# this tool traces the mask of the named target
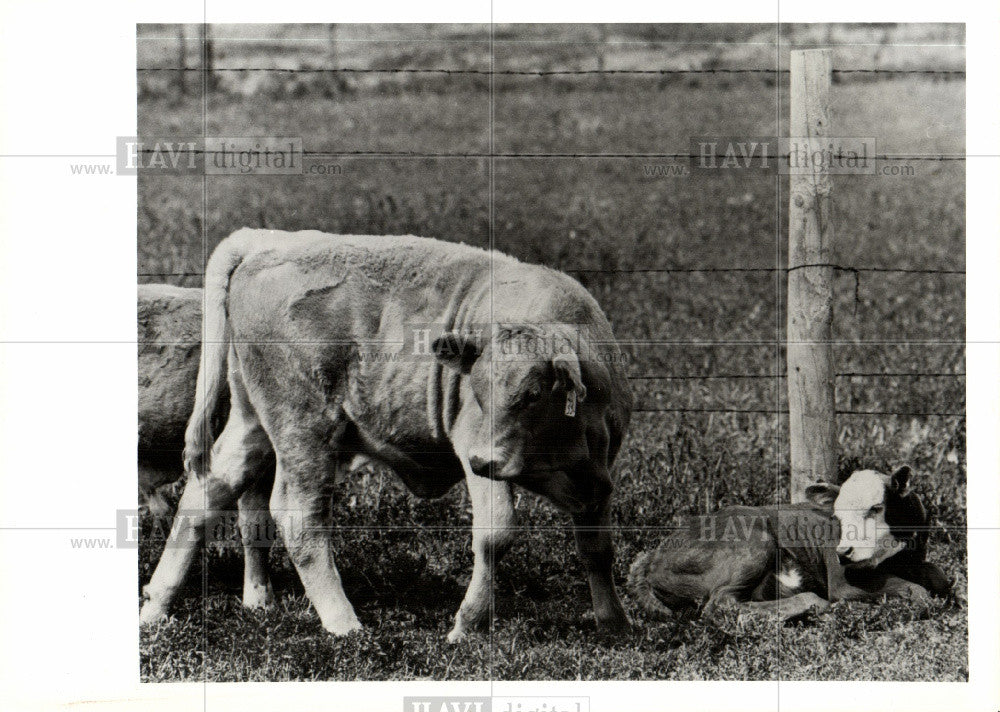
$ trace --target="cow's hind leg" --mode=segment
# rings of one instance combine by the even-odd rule
[[[269,512],[269,500],[274,482],[273,459],[269,457],[270,462],[266,465],[268,472],[254,479],[238,501],[239,519],[239,527],[244,553],[243,606],[249,608],[262,608],[270,604],[274,598],[268,575],[267,560],[274,535],[274,525]]]
[[[456,642],[462,640],[470,629],[478,625],[488,613],[491,605],[495,564],[510,545],[513,539],[515,520],[512,488],[509,483],[495,481],[472,474],[465,462],[467,481],[473,512],[472,544],[474,559],[472,575],[465,596],[455,617],[454,627],[448,635],[448,642]]]
[[[231,410],[225,427],[213,449],[211,471],[206,474],[197,474],[187,480],[166,546],[150,582],[144,589],[145,600],[140,613],[140,623],[154,622],[165,617],[176,594],[183,582],[205,537],[206,522],[231,508],[260,472],[262,463],[270,456],[271,444],[242,388],[242,382],[230,372]]]
[[[271,513],[281,533],[290,558],[295,566],[310,601],[316,610],[325,629],[336,635],[345,635],[362,627],[346,595],[334,559],[331,541],[331,504],[336,475],[343,465],[337,452],[338,436],[328,425],[318,424],[313,428],[303,425],[290,424],[276,437],[277,466],[274,486],[270,501]]]

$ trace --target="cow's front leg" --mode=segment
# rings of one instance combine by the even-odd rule
[[[881,600],[882,598],[893,597],[905,598],[914,602],[926,604],[930,602],[931,596],[928,590],[919,584],[894,576],[888,576],[881,587],[865,596],[860,596],[852,599],[852,595],[841,590],[839,593],[842,600]]]
[[[510,484],[474,475],[467,469],[466,479],[472,504],[473,520],[472,543],[474,561],[471,579],[461,605],[455,617],[454,626],[447,638],[450,643],[462,640],[470,630],[480,623],[489,612],[492,599],[493,580],[495,564],[510,545],[513,539],[515,520],[512,488]]]
[[[800,616],[810,611],[818,613],[824,612],[830,608],[829,602],[813,592],[802,592],[789,597],[764,601],[755,601],[747,602],[740,604],[748,608],[776,614],[783,622]]]
[[[831,562],[835,554],[828,552],[828,598],[832,601],[850,601],[877,602],[887,597],[902,597],[921,602],[929,601],[930,595],[926,588],[918,584],[892,575],[888,576],[877,585],[869,588],[862,588],[848,582],[843,568],[839,566],[832,566]]]
[[[924,561],[915,566],[912,571],[903,576],[926,589],[933,595],[946,598],[952,594],[953,582],[940,567],[930,562]]]
[[[930,603],[930,593],[920,585],[890,575],[883,586],[871,590],[863,589],[847,584],[830,591],[830,598],[834,601],[856,601],[868,603],[877,603],[889,598],[904,598],[919,603]]]
[[[609,501],[606,497],[595,509],[573,515],[577,548],[587,573],[598,629],[608,633],[624,633],[631,631],[631,625],[616,591],[613,578],[614,548],[613,548]]]

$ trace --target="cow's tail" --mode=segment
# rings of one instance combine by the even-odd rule
[[[673,616],[673,612],[656,597],[650,579],[651,568],[654,552],[644,552],[638,555],[630,569],[627,584],[630,595],[643,611],[652,618],[658,620],[670,620]]]
[[[229,337],[227,304],[230,277],[251,249],[255,231],[244,228],[234,233],[221,242],[208,260],[204,277],[203,318],[201,360],[197,378],[194,406],[185,432],[184,466],[186,476],[206,474],[209,470],[213,436],[211,424],[226,378]]]

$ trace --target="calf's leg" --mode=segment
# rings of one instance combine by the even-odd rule
[[[268,509],[274,478],[272,472],[256,479],[238,500],[239,527],[244,553],[244,565],[243,606],[249,608],[264,608],[273,601],[273,593],[269,579],[267,567],[267,561],[273,534],[273,522]]]
[[[925,601],[930,599],[929,591],[921,585],[890,574],[876,586],[869,588],[861,588],[848,582],[844,568],[834,563],[836,555],[831,549],[826,552],[828,577],[827,586],[829,599],[833,601],[846,600],[873,602],[879,601],[886,597],[904,597],[914,600]]]
[[[149,583],[144,589],[145,600],[140,612],[140,623],[151,623],[166,617],[170,606],[184,580],[205,537],[205,523],[231,507],[260,473],[260,464],[271,452],[270,442],[244,392],[238,378],[231,375],[230,382],[232,401],[229,419],[213,450],[211,472],[190,477],[185,485],[166,546]]]
[[[829,602],[813,592],[802,592],[789,597],[765,601],[753,601],[741,603],[740,605],[751,609],[774,613],[782,620],[788,620],[802,615],[811,610],[821,612],[830,608]]]
[[[895,576],[889,576],[880,589],[860,598],[866,600],[879,599],[883,597],[897,597],[906,598],[917,602],[928,603],[931,597],[927,589],[921,585]],[[845,595],[845,592],[841,591],[841,599],[850,599],[851,595]]]
[[[911,576],[906,576],[927,590],[933,595],[943,597],[949,596],[952,592],[953,582],[939,566],[930,562],[925,561],[916,566]]]
[[[465,596],[455,617],[455,623],[447,638],[450,643],[462,640],[470,630],[479,624],[490,611],[495,565],[514,539],[515,513],[511,485],[472,474],[467,462],[463,462],[473,513],[472,545],[474,558],[472,575]]]
[[[362,627],[343,589],[341,578],[336,566],[330,538],[332,521],[332,494],[340,464],[337,451],[338,439],[335,429],[320,422],[311,425],[294,423],[294,418],[276,437],[277,464],[275,482],[270,501],[271,514],[278,526],[290,558],[298,573],[310,601],[316,610],[325,629],[335,635],[345,635]]]
[[[614,551],[610,518],[610,506],[609,497],[605,497],[595,509],[573,515],[575,537],[577,548],[587,574],[598,630],[609,633],[623,633],[631,630],[631,624],[625,612],[616,590],[613,578]]]

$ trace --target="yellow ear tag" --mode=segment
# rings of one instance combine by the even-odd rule
[[[577,395],[575,390],[570,390],[567,394],[567,398],[565,408],[565,415],[569,417],[574,417],[576,412],[577,400]]]

